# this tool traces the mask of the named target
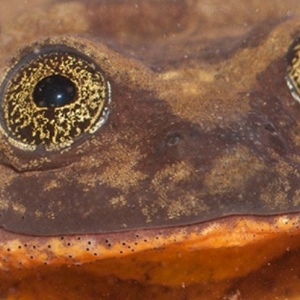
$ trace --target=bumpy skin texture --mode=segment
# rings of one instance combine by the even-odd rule
[[[118,293],[137,294],[134,285],[125,281],[136,280],[143,291],[151,283],[146,299],[169,297],[173,292],[160,286],[172,286],[178,299],[205,297],[232,299],[261,297],[265,294],[236,279],[259,269],[262,265],[299,246],[299,212],[300,208],[299,169],[299,104],[294,100],[286,83],[288,49],[299,34],[298,1],[277,1],[264,5],[259,1],[227,1],[226,5],[213,1],[90,1],[46,1],[33,7],[25,7],[25,13],[2,25],[0,63],[2,82],[25,48],[36,43],[57,43],[71,45],[94,60],[110,83],[112,92],[111,112],[107,122],[96,133],[84,135],[70,146],[58,151],[46,151],[42,148],[32,151],[24,151],[13,144],[4,128],[0,132],[0,220],[2,228],[0,234],[2,269],[11,271],[9,280],[3,270],[2,291],[6,296],[10,285],[16,286],[15,293],[34,298],[26,288],[33,274],[31,270],[36,267],[44,280],[39,285],[46,287],[46,282],[57,284],[72,270],[74,278],[65,295],[72,299],[74,286],[88,284],[84,280],[78,284],[75,268],[66,270],[63,266],[101,260],[93,265],[80,267],[82,271],[103,278],[110,276],[123,280]],[[298,294],[297,283],[290,282],[289,295],[279,292],[278,296],[291,297]],[[299,262],[289,256],[285,262],[300,270]],[[100,289],[92,292],[105,294],[107,288],[101,280]],[[280,273],[284,277],[291,276],[278,262]],[[58,296],[45,288],[52,299]],[[271,277],[272,282],[278,285],[278,277]],[[178,294],[187,284],[192,287]],[[212,281],[217,282],[211,288],[206,283]],[[22,281],[18,286],[14,280],[21,277]],[[54,273],[53,266],[61,266]],[[84,298],[89,293],[83,289]]]

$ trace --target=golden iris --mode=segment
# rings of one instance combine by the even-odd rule
[[[99,67],[87,56],[70,47],[54,44],[33,49],[22,58],[8,73],[2,87],[2,125],[17,147],[28,150],[32,150],[39,146],[43,146],[48,150],[58,149],[69,145],[84,133],[88,132],[92,133],[104,123],[108,115],[110,96],[110,87],[108,82],[104,77]]]
[[[292,95],[296,101],[300,102],[300,38],[297,38],[291,46],[288,52],[287,57],[288,66],[287,69],[287,78],[286,76],[287,83]]]

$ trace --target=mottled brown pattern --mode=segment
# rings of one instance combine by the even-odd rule
[[[268,299],[270,292],[275,297],[291,299],[300,295],[298,280],[285,282],[287,289],[279,287],[279,277],[295,276],[284,265],[292,265],[300,271],[300,263],[297,259],[300,243],[299,214],[300,208],[299,107],[286,83],[289,47],[299,35],[299,1],[274,1],[270,4],[254,0],[245,2],[232,0],[222,4],[215,0],[157,1],[42,1],[9,11],[11,17],[3,16],[0,35],[0,79],[2,83],[25,49],[37,42],[47,44],[67,44],[92,59],[101,69],[112,90],[111,112],[107,122],[93,134],[84,134],[68,147],[48,151],[42,145],[33,151],[20,149],[5,130],[1,113],[0,148],[0,255],[1,279],[0,290],[4,297],[27,299],[41,298],[42,289],[49,298],[86,299],[118,299],[125,294],[134,299],[166,299],[171,296],[176,299]],[[78,286],[89,286],[80,293],[73,295]],[[96,289],[90,284],[89,277],[98,282]],[[246,283],[257,281],[258,290]],[[271,271],[266,270],[268,264],[275,264]],[[56,285],[61,286],[58,292],[50,288]],[[268,288],[261,284],[265,280]]]

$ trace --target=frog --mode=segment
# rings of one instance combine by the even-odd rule
[[[279,297],[296,298],[300,293],[296,274],[300,269],[297,259],[300,249],[299,211],[300,207],[298,182],[299,174],[299,93],[298,70],[299,18],[297,1],[266,3],[233,1],[223,6],[215,1],[68,1],[44,1],[26,3],[16,11],[13,6],[1,25],[0,82],[1,107],[0,112],[0,219],[1,297],[11,299],[100,299],[166,299],[171,296],[175,299],[265,299]]]

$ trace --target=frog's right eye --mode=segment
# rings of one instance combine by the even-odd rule
[[[63,44],[50,44],[42,43],[26,49],[26,53],[12,66],[2,84],[1,91],[1,125],[14,145],[24,150],[34,150],[38,146],[42,147],[47,150],[56,150],[70,145],[75,139],[79,139],[84,133],[91,133],[98,129],[107,119],[109,110],[110,94],[110,86],[99,66],[89,57],[76,49]]]
[[[287,74],[286,78],[288,86],[294,99],[300,103],[300,37],[293,42],[288,51],[286,59],[288,64],[287,70]]]

